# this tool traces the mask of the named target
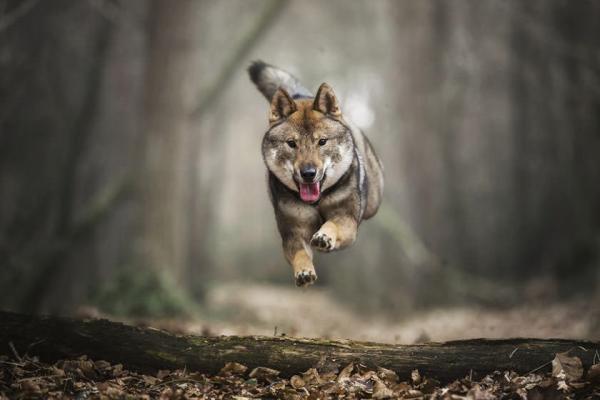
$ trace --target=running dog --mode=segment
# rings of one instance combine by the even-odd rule
[[[261,61],[256,61],[248,69],[251,80],[270,103],[269,127],[262,140],[262,155],[268,171],[268,184],[278,228],[282,238],[284,255],[293,268],[296,285],[305,286],[313,284],[317,278],[312,258],[312,248],[326,252],[342,249],[354,243],[360,223],[376,214],[382,200],[383,188],[383,167],[367,137],[342,114],[338,100],[332,88],[326,82],[321,85],[314,96],[289,73]]]

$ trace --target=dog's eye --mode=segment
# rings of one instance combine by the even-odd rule
[[[320,139],[318,143],[320,146],[324,146],[327,142],[327,139]]]
[[[297,146],[295,141],[293,140],[289,140],[286,142],[288,146],[292,148],[296,148],[296,146]]]

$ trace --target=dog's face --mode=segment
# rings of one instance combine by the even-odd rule
[[[283,89],[279,89],[273,97],[271,104],[270,127],[263,139],[262,148],[263,155],[267,168],[287,187],[298,192],[301,199],[307,203],[313,203],[319,200],[322,191],[330,187],[340,179],[350,166],[354,155],[352,133],[343,120],[338,102],[332,89],[325,83],[320,87],[314,100],[310,99],[293,100]]]

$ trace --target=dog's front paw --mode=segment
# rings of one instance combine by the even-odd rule
[[[314,270],[303,269],[295,274],[295,278],[296,284],[299,287],[305,287],[311,285],[317,280],[317,276]]]
[[[334,250],[335,244],[335,240],[325,233],[318,230],[313,236],[311,240],[311,246],[312,246],[321,251],[328,252]]]

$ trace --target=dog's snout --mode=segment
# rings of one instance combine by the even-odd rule
[[[309,182],[313,181],[316,175],[317,171],[315,167],[311,165],[305,165],[307,166],[303,166],[300,170],[301,177],[307,182]]]

